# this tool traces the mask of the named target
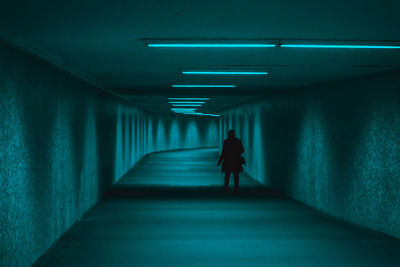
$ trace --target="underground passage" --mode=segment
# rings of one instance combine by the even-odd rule
[[[400,21],[398,17],[400,2],[392,1],[206,1],[157,0],[139,1],[106,0],[30,1],[20,0],[1,3],[0,15],[0,266],[349,266],[400,266]]]

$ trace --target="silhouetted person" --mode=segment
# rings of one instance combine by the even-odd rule
[[[221,172],[225,172],[225,191],[228,191],[229,183],[229,179],[232,172],[233,172],[234,178],[235,188],[235,192],[239,191],[238,190],[239,184],[239,172],[243,171],[242,164],[244,164],[244,159],[241,155],[244,151],[243,145],[239,139],[235,137],[235,132],[231,129],[228,133],[228,138],[224,142],[222,151],[218,161],[217,166],[221,166],[220,165],[222,161],[222,165]]]

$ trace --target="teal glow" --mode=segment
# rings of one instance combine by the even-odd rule
[[[190,100],[190,102],[180,101],[171,101],[168,103],[173,104],[203,104],[206,102],[204,101],[195,101],[191,102]]]
[[[341,48],[360,49],[400,49],[400,46],[384,46],[378,45],[380,46],[368,45],[312,45],[304,44],[306,45],[294,44],[284,44],[280,46],[282,47],[293,48]]]
[[[171,108],[171,110],[194,110],[197,108]]]
[[[266,75],[269,73],[265,72],[261,72],[247,71],[183,71],[182,74],[190,74],[209,75]]]
[[[176,113],[180,113],[193,112],[197,109],[195,108],[171,108],[172,111]]]
[[[200,104],[172,104],[173,107],[199,107],[203,105]]]
[[[229,88],[236,87],[236,85],[171,85],[171,87],[180,88]]]
[[[169,48],[261,48],[276,47],[276,45],[274,44],[181,44],[183,43],[174,44],[170,43],[172,44],[147,44],[148,47]]]
[[[211,98],[167,98],[170,100],[208,100]]]
[[[190,113],[185,113],[183,114],[197,115],[201,115],[204,113],[196,112],[192,112]]]
[[[216,117],[220,117],[220,115],[216,114],[201,114],[204,116],[209,116]]]
[[[220,117],[220,115],[216,114],[209,114],[197,112],[192,112],[188,113],[183,113],[186,115],[192,115],[207,116]]]

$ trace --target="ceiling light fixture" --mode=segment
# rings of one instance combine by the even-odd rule
[[[357,49],[400,49],[400,46],[392,46],[372,45],[321,45],[301,44],[283,44],[279,46],[281,47],[288,48],[338,48]]]
[[[186,74],[203,75],[266,75],[269,73],[265,72],[249,71],[183,71],[182,74]]]
[[[220,115],[216,114],[209,114],[203,113],[194,112],[190,113],[184,113],[182,114],[189,115],[194,115],[203,116],[207,116],[220,117]]]
[[[285,40],[275,39],[277,40],[265,40],[265,42],[271,42],[269,43],[247,43],[244,41],[246,43],[226,43],[224,40],[220,43],[187,43],[184,41],[177,43],[167,42],[169,43],[146,43],[147,47],[164,48],[271,48],[275,47],[298,48],[336,48],[359,49],[400,49],[400,45],[387,45],[371,44],[371,42],[362,44],[362,41],[358,41],[359,44],[349,44],[351,45],[343,44],[285,44]],[[331,40],[337,43],[341,40]],[[343,40],[342,42],[345,43],[349,41]],[[294,40],[289,40],[290,43]],[[313,41],[318,42],[318,39]],[[328,42],[328,39],[323,41]],[[303,41],[300,39],[296,41]],[[302,40],[305,42],[307,40]]]
[[[175,112],[178,111],[178,112],[181,111],[183,112],[188,111],[194,111],[197,109],[195,108],[171,108],[171,110]]]
[[[204,101],[192,101],[194,102],[190,101],[186,102],[187,101],[171,101],[168,103],[173,104],[203,104],[206,102]]]
[[[217,114],[201,114],[205,116],[219,117],[221,116]]]
[[[229,88],[236,87],[236,85],[171,85],[171,87],[180,88]]]
[[[197,108],[170,108],[173,110],[194,110]]]
[[[197,97],[190,98],[186,97],[170,98],[172,97],[168,98],[168,100],[181,100],[179,101],[183,100],[181,101],[186,100],[184,101],[189,100],[210,100],[210,98],[203,97],[199,97],[195,98]]]
[[[147,44],[148,47],[169,48],[262,48],[275,47],[278,45],[272,44],[250,44],[252,43],[246,44],[226,44],[222,43],[218,44],[205,44],[207,43],[202,44],[188,43],[189,44],[179,43],[172,43],[164,44],[160,43],[156,44],[152,43]]]
[[[173,107],[199,107],[203,105],[200,104],[172,104]]]

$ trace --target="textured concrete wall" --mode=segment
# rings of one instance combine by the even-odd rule
[[[234,128],[243,140],[247,162],[245,169],[249,174],[267,185],[277,188],[291,197],[332,215],[400,238],[400,71],[392,71],[359,78],[279,93],[262,100],[255,101],[227,111],[221,124],[222,130],[221,135],[225,135],[228,128]]]
[[[118,98],[89,85],[42,61],[4,46],[0,46],[0,190],[0,266],[29,266],[43,253],[86,211],[98,201],[105,189],[113,183],[144,155],[149,152],[173,149],[218,146],[218,120],[204,117],[193,119],[175,119],[171,117],[151,115],[134,108]]]

